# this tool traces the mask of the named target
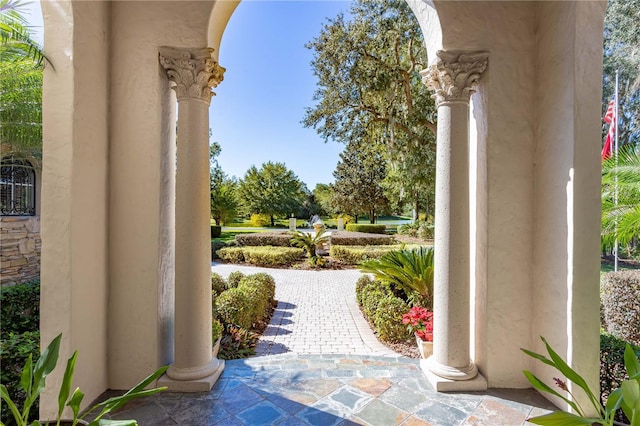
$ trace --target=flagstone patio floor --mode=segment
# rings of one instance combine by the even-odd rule
[[[532,390],[502,390],[492,389],[485,393],[436,393],[420,370],[419,361],[401,356],[379,343],[363,318],[355,302],[355,283],[361,274],[356,270],[332,271],[311,271],[268,269],[234,265],[212,264],[212,271],[225,276],[237,269],[244,273],[267,272],[275,278],[278,307],[257,348],[257,356],[247,359],[226,361],[225,370],[211,392],[186,394],[164,392],[142,400],[132,402],[111,418],[116,419],[136,418],[141,426],[190,425],[199,426],[222,425],[280,425],[284,426],[303,425],[406,425],[456,426],[461,425],[512,426],[528,424],[527,418],[554,408],[549,402]]]

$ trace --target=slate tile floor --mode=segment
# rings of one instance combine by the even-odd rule
[[[407,426],[420,425],[445,426],[472,425],[500,426],[527,425],[526,418],[554,408],[543,398],[532,390],[491,390],[485,393],[436,393],[427,382],[421,371],[417,360],[400,357],[392,357],[357,355],[314,355],[285,353],[284,354],[228,361],[224,372],[211,392],[192,394],[163,393],[131,403],[111,418],[116,419],[136,418],[141,426],[192,425],[198,426],[221,425],[279,425],[283,426],[312,425],[403,425]]]

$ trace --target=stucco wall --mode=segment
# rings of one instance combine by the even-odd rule
[[[0,220],[0,282],[1,286],[18,284],[40,278],[40,255],[41,249],[40,226],[40,216],[2,216]]]
[[[111,50],[109,64],[111,75],[110,101],[111,125],[110,140],[109,257],[110,279],[109,344],[110,388],[124,389],[133,385],[147,373],[173,361],[174,200],[175,174],[175,98],[158,60],[158,46],[191,47],[206,47],[211,2],[127,2],[111,3]]]
[[[87,404],[107,388],[107,321],[106,317],[108,288],[107,253],[107,194],[108,96],[109,74],[107,65],[108,36],[108,2],[80,2],[48,1],[42,3],[45,26],[45,53],[53,65],[45,67],[43,101],[42,249],[41,294],[41,321],[42,341],[45,346],[59,333],[63,334],[60,352],[61,365],[77,349],[79,353],[73,384],[83,390]],[[47,387],[41,402],[41,418],[52,418],[57,411],[56,397],[64,368],[58,368],[47,381]]]
[[[538,352],[545,352],[537,336],[544,336],[558,352],[586,377],[593,389],[598,389],[599,319],[599,233],[600,205],[600,122],[601,100],[602,36],[605,2],[551,2],[538,4],[536,96],[536,136],[537,140],[535,180],[534,299],[534,316],[532,324],[533,346]],[[540,363],[533,363],[533,371],[546,378],[553,377],[553,371]]]

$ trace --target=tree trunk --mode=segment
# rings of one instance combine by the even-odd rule
[[[216,226],[220,226],[220,219],[219,217],[215,217],[214,219]]]
[[[358,224],[358,214],[356,214],[358,213],[354,214],[354,219],[355,217],[354,221],[355,219],[355,224]]]
[[[413,206],[412,218],[413,222],[414,222],[418,221],[419,217],[419,209],[417,197],[414,201]]]
[[[273,227],[275,226],[274,217],[272,213],[270,216],[270,218],[271,226]]]
[[[370,224],[375,224],[375,210],[373,207],[369,212],[369,216]]]

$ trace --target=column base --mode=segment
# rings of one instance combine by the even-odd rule
[[[199,368],[196,372],[177,369],[173,365],[168,369],[167,373],[160,377],[157,382],[157,386],[166,386],[168,391],[175,392],[207,392],[211,390],[224,370],[225,364],[224,360],[219,360],[213,357],[211,361],[205,368]]]
[[[488,384],[485,378],[477,372],[475,364],[471,363],[469,367],[465,369],[457,369],[452,367],[444,366],[435,363],[433,356],[426,359],[420,359],[420,366],[425,376],[429,382],[437,392],[481,391],[487,390]],[[443,377],[438,375],[433,372],[434,368],[437,372],[445,371],[448,377]],[[455,379],[449,377],[456,377]]]

